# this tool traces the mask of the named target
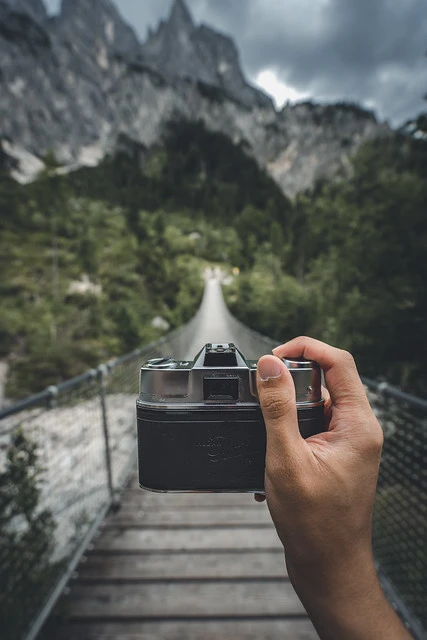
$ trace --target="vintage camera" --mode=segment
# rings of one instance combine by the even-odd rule
[[[160,492],[264,492],[266,434],[264,421],[257,397],[256,378],[257,361],[247,361],[234,344],[207,344],[193,361],[176,361],[169,357],[150,360],[140,370],[140,392],[137,402],[139,481],[142,488]],[[301,434],[306,438],[324,430],[323,400],[321,394],[321,372],[317,363],[299,358],[284,360],[293,378],[296,390],[298,421]]]

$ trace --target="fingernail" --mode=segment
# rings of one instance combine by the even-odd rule
[[[279,378],[282,374],[282,362],[277,358],[269,357],[260,360],[258,364],[258,372],[260,377],[263,382],[265,382],[271,379],[275,379]]]

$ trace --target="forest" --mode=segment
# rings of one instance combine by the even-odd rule
[[[365,376],[385,380],[406,390],[423,395],[427,392],[427,377],[424,365],[424,355],[427,351],[427,335],[426,328],[427,306],[426,286],[427,278],[427,142],[420,137],[413,137],[400,133],[389,138],[373,141],[362,146],[353,159],[353,172],[350,178],[317,185],[313,192],[300,195],[295,201],[281,256],[271,252],[268,243],[260,246],[255,256],[255,264],[236,281],[228,294],[228,301],[234,313],[246,323],[279,340],[285,340],[299,334],[308,334],[350,351],[354,354],[360,370]]]
[[[10,363],[6,397],[18,398],[75,375],[106,360],[157,338],[168,327],[176,327],[189,319],[199,306],[203,290],[202,270],[209,264],[219,264],[226,272],[238,266],[240,273],[223,291],[234,315],[256,330],[282,342],[298,334],[308,334],[353,351],[362,374],[386,380],[416,394],[426,393],[427,377],[422,357],[426,350],[427,188],[427,142],[417,128],[364,144],[354,157],[351,176],[320,184],[291,203],[242,146],[236,146],[224,135],[207,131],[202,123],[179,122],[170,123],[161,144],[149,150],[123,138],[117,153],[97,166],[61,176],[52,153],[45,158],[46,168],[31,185],[21,186],[0,172],[0,253],[2,313],[0,317],[0,357]]]

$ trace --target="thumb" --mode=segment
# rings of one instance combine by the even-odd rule
[[[257,387],[260,404],[266,426],[267,440],[267,452],[266,461],[272,463],[275,459],[283,464],[284,460],[301,448],[302,438],[299,431],[297,415],[295,386],[290,373],[284,363],[278,358],[274,356],[264,356],[259,360],[257,370]]]

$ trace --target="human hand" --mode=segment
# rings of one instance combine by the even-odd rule
[[[377,579],[372,553],[372,516],[383,438],[382,430],[370,406],[353,358],[350,354],[310,338],[301,337],[275,349],[274,356],[264,356],[258,363],[257,388],[266,426],[267,438],[265,488],[267,503],[278,534],[284,546],[289,576],[322,638],[345,640],[372,638],[410,638],[406,631],[385,600]],[[299,433],[294,383],[288,370],[280,358],[301,357],[317,361],[324,372],[326,387],[325,396],[325,427],[329,430],[304,440]],[[376,619],[381,616],[395,626],[379,627]],[[372,622],[376,627],[362,628],[376,607]]]

